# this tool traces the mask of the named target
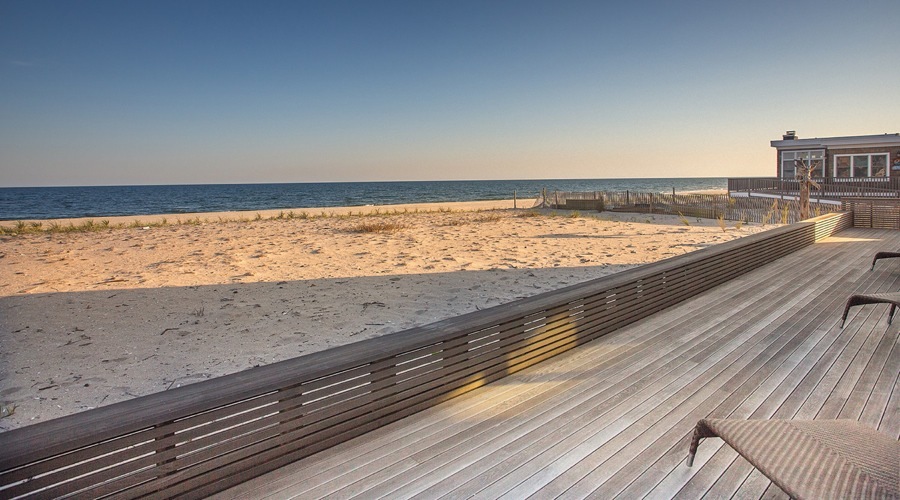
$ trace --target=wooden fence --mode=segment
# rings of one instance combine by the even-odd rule
[[[895,199],[849,198],[842,200],[842,210],[853,214],[853,223],[855,227],[861,227],[883,229],[900,229],[900,200]]]
[[[787,224],[801,221],[799,202],[792,200],[786,200],[763,198],[732,198],[727,195],[693,194],[674,194],[629,191],[617,192],[550,192],[536,202],[536,206],[573,210],[603,210],[642,213],[679,215],[684,217],[715,218],[723,217],[727,220],[761,223]],[[841,211],[841,205],[833,203],[821,203],[811,202],[810,207],[811,217]]]
[[[33,425],[0,434],[0,497],[167,497],[200,498],[225,489],[494,381],[648,316],[806,246],[851,224],[849,215],[837,214],[775,229],[577,285],[383,337],[371,339]]]
[[[864,178],[820,178],[815,180],[820,186],[819,190],[815,190],[810,194],[814,198],[818,197],[836,200],[846,197],[882,197],[895,198],[900,197],[900,178],[894,177],[868,177]],[[783,179],[782,178],[728,178],[728,193],[743,193],[749,196],[799,196],[800,182],[793,179]]]

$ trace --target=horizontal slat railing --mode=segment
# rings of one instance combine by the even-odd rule
[[[853,213],[853,223],[855,227],[862,227],[880,229],[900,229],[900,200],[896,199],[861,198],[846,198],[842,200],[842,210]]]
[[[521,370],[650,315],[812,243],[850,225],[850,214],[833,214],[776,229],[567,288],[382,337],[359,342],[14,430],[0,435],[0,497],[172,497],[199,498],[262,474]]]
[[[812,196],[836,199],[854,196],[881,197],[894,198],[900,197],[900,177],[872,177],[858,178],[831,177],[814,179],[819,185],[819,189],[813,191]],[[800,182],[794,179],[772,177],[770,178],[728,178],[728,193],[749,193],[779,195],[779,194],[797,196],[800,190]]]

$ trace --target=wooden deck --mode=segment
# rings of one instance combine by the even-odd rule
[[[664,497],[755,498],[785,495],[719,439],[704,440],[692,469],[684,464],[692,427],[705,416],[739,418],[856,419],[895,438],[900,437],[900,349],[897,323],[886,326],[887,305],[864,306],[852,310],[845,329],[838,328],[843,305],[850,293],[900,290],[900,261],[880,261],[874,272],[869,272],[872,255],[879,250],[900,248],[900,231],[850,229],[731,281],[690,300],[533,367],[299,461],[222,493],[218,498],[440,498],[562,498]]]

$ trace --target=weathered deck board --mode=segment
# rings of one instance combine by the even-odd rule
[[[900,290],[900,266],[889,261],[868,272],[872,254],[880,249],[900,247],[900,231],[851,229],[720,286],[686,302],[550,360],[224,492],[220,498],[269,497],[273,498],[480,497],[534,498],[684,497],[784,498],[783,493],[719,440],[704,440],[692,469],[684,465],[689,434],[697,419],[707,416],[742,418],[854,418],[896,437],[900,434],[900,341],[897,324],[886,326],[887,305],[855,307],[844,329],[839,328],[840,312],[849,293]]]
[[[532,423],[536,422],[537,424],[533,430],[527,435],[518,438],[520,443],[529,443],[537,439],[543,439],[548,429],[547,425],[551,424],[553,420],[546,421],[542,418],[530,418]],[[434,480],[435,472],[428,471],[428,475],[415,482],[408,484],[401,488],[390,492],[391,496],[399,496],[401,497],[418,493],[423,483]],[[510,451],[510,444],[506,441],[500,442],[496,439],[486,443],[478,443],[482,450],[503,446],[505,451]],[[377,495],[388,488],[402,485],[404,481],[408,481],[408,478],[404,477],[399,481],[394,481],[394,485],[382,485],[382,487],[371,490],[368,492]],[[569,417],[569,425],[565,426],[569,429],[573,428],[571,417],[573,410],[565,408],[565,412],[557,412],[553,417],[557,419],[564,414]],[[487,454],[483,451],[479,452],[473,449],[474,453],[468,451],[457,460],[481,456]],[[629,387],[633,390],[636,386],[632,378],[622,387],[614,391],[619,394],[621,390]],[[592,401],[589,405],[584,405],[586,409],[596,410],[604,408],[604,406]],[[611,412],[604,416],[607,421],[619,419],[620,415],[615,412]],[[535,453],[539,453],[539,448],[526,451],[523,456],[530,458],[535,457]],[[428,470],[428,464],[423,463],[416,467],[416,474],[421,474],[423,469]],[[461,496],[463,492],[457,491],[453,491],[453,497]],[[693,369],[692,367],[686,367],[681,373],[687,372]],[[653,381],[661,381],[660,377],[649,377]],[[501,421],[496,423],[506,426],[509,424]],[[506,478],[512,478],[516,476],[507,473]],[[530,463],[539,463],[539,460],[532,459]],[[595,374],[592,370],[590,378],[595,378]],[[582,424],[586,425],[591,422],[578,422]],[[485,464],[481,463],[478,468],[483,468]],[[504,435],[511,434],[507,431]],[[555,441],[552,437],[549,441]],[[434,491],[428,491],[430,495]],[[628,393],[621,392],[623,395]],[[620,404],[619,408],[623,408]]]
[[[779,385],[790,373],[795,366],[807,357],[812,348],[824,333],[815,320],[818,315],[817,310],[842,305],[842,299],[839,304],[814,302],[808,306],[801,320],[781,326],[778,331],[785,331],[779,348],[770,350],[771,354],[758,357],[757,369],[726,397],[709,415],[718,417],[747,418],[769,418],[780,402],[778,397],[772,397]],[[653,485],[653,492],[677,491],[690,478],[693,488],[705,478],[716,477],[722,472],[714,463],[706,462],[698,472],[673,468],[683,457],[683,447],[677,446],[664,451],[663,457],[653,466],[665,472],[672,471],[659,485]],[[648,494],[647,485],[651,479],[659,479],[659,472],[649,470],[642,474],[642,481],[633,483],[625,492],[624,497]],[[616,481],[610,481],[597,491],[609,495]],[[728,453],[729,448],[720,448],[716,453],[716,457],[725,456],[733,460],[734,456]],[[700,492],[688,487],[682,491],[689,497]],[[817,301],[829,295],[820,292]]]
[[[788,399],[788,392],[794,392],[789,397],[798,398],[804,392],[795,390],[804,375],[808,374],[820,362],[831,363],[831,358],[823,358],[824,349],[833,345],[834,340],[843,333],[847,338],[851,338],[852,333],[848,324],[848,329],[843,331],[832,328],[828,330],[820,329],[822,334],[810,337],[807,343],[816,343],[812,348],[800,353],[799,363],[795,363],[788,375],[774,389],[763,384],[754,392],[757,397],[765,397],[765,401],[751,414],[737,412],[729,416],[737,418],[786,418],[783,413],[778,416],[777,411],[783,411],[789,407],[784,404]],[[717,481],[715,487],[710,493],[710,497],[730,497],[751,472],[752,468],[742,459],[735,460],[738,455],[729,447],[720,447],[714,458],[690,479],[681,492],[685,497],[695,497],[703,493],[711,481]],[[868,326],[857,330],[870,332],[881,315],[869,314],[864,321],[869,322]],[[842,307],[846,293],[835,293],[830,310]],[[871,384],[856,392],[860,394],[868,394]],[[836,354],[848,352],[844,347],[832,351]],[[856,340],[861,338],[857,335],[852,335]],[[723,472],[724,466],[729,469]],[[857,321],[863,320],[858,317]]]
[[[898,398],[900,391],[900,338],[896,338],[889,359],[873,391],[873,397],[868,401],[861,421],[865,422],[887,434],[900,439],[900,402]]]
[[[818,362],[827,348],[831,346],[837,335],[838,331],[832,330],[808,338],[803,349],[799,350],[774,373],[779,374],[780,378],[772,377],[755,392],[753,397],[749,398],[741,406],[745,406],[755,398],[765,397],[765,402],[761,404],[750,414],[740,408],[728,416],[734,418],[771,418],[793,391],[796,398],[800,394],[794,391],[802,379]],[[722,491],[727,488],[736,489],[747,476],[751,469],[746,462],[742,461],[742,466],[729,467],[738,455],[729,447],[720,446],[711,460],[707,462],[703,468],[695,473],[680,492],[687,497],[696,497],[709,488],[712,482],[716,482],[716,491],[710,496],[714,497],[731,496]],[[778,383],[777,387],[771,388],[771,383]],[[728,470],[722,473],[727,466]]]

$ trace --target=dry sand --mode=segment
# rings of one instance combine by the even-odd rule
[[[594,213],[569,218],[565,212],[512,210],[459,211],[512,206],[510,201],[407,206],[410,213],[377,217],[319,217],[104,230],[97,232],[30,234],[0,237],[0,401],[15,412],[0,419],[2,431],[344,344],[386,334],[570,285],[764,230],[756,225],[722,231],[714,221],[690,219],[687,227],[676,216]],[[404,226],[391,233],[356,232],[361,224],[381,222]],[[442,206],[445,212],[411,213],[415,208],[435,210]],[[360,208],[325,210],[336,215]],[[201,219],[218,220],[218,214],[200,214]],[[396,207],[378,207],[382,213]]]

